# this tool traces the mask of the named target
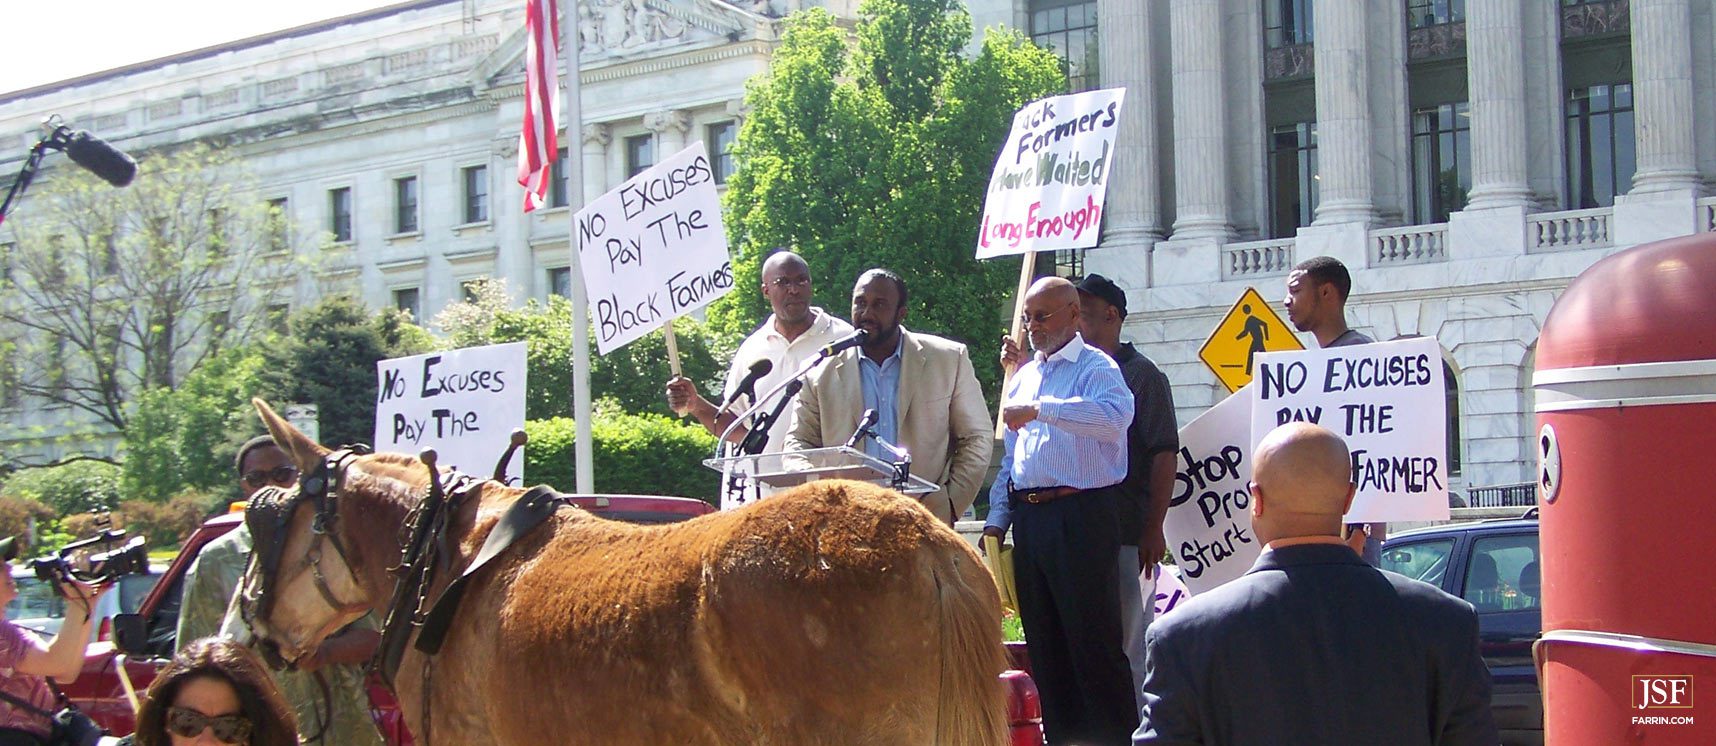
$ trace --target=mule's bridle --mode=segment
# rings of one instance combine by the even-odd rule
[[[284,549],[283,537],[298,506],[306,499],[311,499],[315,512],[312,522],[312,542],[306,554],[315,587],[332,609],[346,610],[363,604],[339,599],[330,586],[321,566],[323,542],[330,544],[350,575],[354,566],[337,532],[337,500],[346,469],[353,460],[370,452],[367,446],[355,445],[332,452],[313,470],[301,476],[297,495],[278,488],[265,488],[254,495],[247,507],[245,521],[253,536],[260,573],[256,574],[254,591],[241,599],[241,612],[246,624],[254,628],[254,620],[271,612],[276,597],[267,586],[278,571]]]

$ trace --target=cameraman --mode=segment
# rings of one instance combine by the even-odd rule
[[[67,683],[77,678],[82,668],[86,643],[90,637],[91,615],[96,601],[110,586],[95,586],[75,580],[56,582],[57,589],[67,601],[64,623],[51,643],[45,643],[34,633],[18,626],[10,620],[0,621],[0,695],[0,746],[37,746],[48,743],[51,713],[61,708],[58,699],[50,689],[47,677]],[[9,604],[17,595],[17,588],[11,574],[10,562],[17,557],[18,548],[15,536],[0,540],[0,557],[4,560],[6,573],[0,584],[0,607]]]

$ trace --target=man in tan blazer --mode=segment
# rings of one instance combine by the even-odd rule
[[[908,332],[901,324],[907,315],[908,292],[903,281],[890,270],[872,269],[860,276],[852,295],[852,325],[870,334],[863,346],[842,352],[811,374],[794,402],[791,433],[786,444],[786,451],[842,445],[850,438],[867,408],[878,410],[877,433],[912,456],[911,474],[937,483],[942,489],[921,497],[925,506],[949,525],[972,503],[989,466],[992,441],[991,419],[965,346],[934,335]],[[873,454],[892,461],[871,442],[865,446]]]

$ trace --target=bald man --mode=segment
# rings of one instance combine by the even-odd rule
[[[1288,744],[1495,745],[1499,739],[1490,711],[1490,676],[1480,656],[1477,617],[1471,605],[1427,584],[1370,567],[1341,541],[1342,517],[1353,500],[1349,452],[1339,436],[1314,424],[1292,423],[1270,432],[1256,450],[1250,492],[1253,530],[1266,549],[1245,576],[1191,599],[1157,621],[1147,631],[1143,721],[1134,737],[1134,744]]]
[[[1098,348],[1086,345],[1079,332],[1080,298],[1076,287],[1061,277],[1040,278],[1027,292],[1021,321],[1035,354],[1019,368],[1003,391],[1004,455],[990,494],[992,508],[983,533],[998,536],[1013,529],[1016,587],[1033,677],[1041,695],[1045,735],[1050,744],[1124,744],[1139,721],[1129,666],[1124,650],[1116,558],[1122,545],[1120,488],[1128,470],[1126,431],[1133,419],[1135,402],[1116,363]]]
[[[769,255],[762,265],[761,292],[770,304],[772,315],[740,344],[733,358],[725,382],[723,399],[735,397],[740,384],[760,361],[768,360],[772,368],[753,383],[754,395],[765,394],[794,373],[825,346],[853,332],[850,324],[812,305],[811,271],[803,258],[791,251],[781,250]],[[703,397],[692,380],[677,376],[665,386],[670,409],[681,415],[691,415],[717,438],[754,401],[753,395],[739,395],[725,411]],[[731,471],[723,474],[722,509],[732,509],[770,492],[755,483],[744,489],[734,489]],[[777,453],[783,450],[790,431],[791,417],[780,417],[770,429],[763,453]],[[742,425],[733,429],[728,438],[734,446],[741,442],[749,431]]]

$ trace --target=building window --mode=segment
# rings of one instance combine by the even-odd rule
[[[558,151],[557,156],[551,167],[551,181],[549,191],[549,207],[565,207],[569,204],[567,175],[566,171],[568,160],[568,150],[563,148]],[[587,199],[592,195],[586,195]]]
[[[418,288],[400,288],[393,291],[393,303],[395,308],[410,315],[415,322],[420,316],[420,294]]]
[[[1268,169],[1271,195],[1271,230],[1274,238],[1295,236],[1297,228],[1311,224],[1318,199],[1317,127],[1315,121],[1274,126],[1271,131]]]
[[[488,221],[487,199],[488,193],[487,170],[486,164],[463,168],[463,188],[464,200],[463,213],[464,223],[476,223]]]
[[[1445,360],[1443,360],[1446,402],[1447,474],[1451,477],[1460,476],[1462,469],[1462,452],[1461,445],[1459,381],[1452,366]]]
[[[1061,61],[1068,80],[1069,91],[1076,92],[1095,89],[1100,86],[1097,3],[1060,0],[1046,0],[1031,4],[1030,35],[1033,42],[1057,55]]]
[[[625,138],[625,151],[627,179],[653,166],[655,162],[654,147],[654,139],[652,135],[638,135]]]
[[[50,357],[48,375],[48,389],[51,395],[59,395],[65,392],[68,382],[68,374],[66,369],[65,348],[65,338],[57,336],[52,343]]]
[[[552,295],[571,298],[572,289],[571,285],[572,279],[571,269],[567,267],[560,267],[547,270],[548,280],[548,286]]]
[[[104,275],[113,275],[118,273],[120,264],[117,240],[114,234],[110,232],[103,236],[103,251],[101,268]],[[215,248],[211,244],[211,249]]]
[[[1314,43],[1313,12],[1314,0],[1264,0],[1264,17],[1266,44],[1269,49]]]
[[[14,354],[8,350],[0,358],[0,406],[11,408],[19,406],[21,399],[19,387],[20,383]]]
[[[267,232],[267,246],[270,252],[283,252],[287,250],[288,240],[287,234],[288,220],[288,198],[283,197],[267,200],[266,228]]]
[[[1407,0],[1407,17],[1410,28],[1420,28],[1464,21],[1465,0]]]
[[[286,303],[269,304],[265,310],[265,318],[268,329],[276,333],[284,335],[288,332],[290,305]]]
[[[0,283],[9,284],[13,282],[13,256],[16,250],[16,244],[12,242],[0,243]]]
[[[399,234],[419,232],[418,207],[418,180],[416,176],[406,176],[394,179],[395,215],[394,233]]]
[[[1413,163],[1415,220],[1420,223],[1433,223],[1446,221],[1450,213],[1464,208],[1471,184],[1470,139],[1470,118],[1466,101],[1417,109],[1413,116]]]
[[[724,184],[733,175],[735,167],[732,152],[736,137],[737,125],[733,120],[708,125],[706,138],[709,150],[714,178],[717,184]]]
[[[330,190],[330,228],[335,242],[350,242],[352,238],[352,200],[351,187],[342,187]]]
[[[205,223],[207,251],[210,256],[218,256],[225,253],[228,246],[228,218],[225,208],[211,208],[205,212]],[[114,251],[112,244],[112,235],[108,236],[109,251]],[[114,268],[110,273],[117,270],[116,262]]]
[[[1570,89],[1567,107],[1567,134],[1568,208],[1577,209],[1612,206],[1616,193],[1623,193],[1630,185],[1636,166],[1633,103],[1630,83],[1615,83]]]

